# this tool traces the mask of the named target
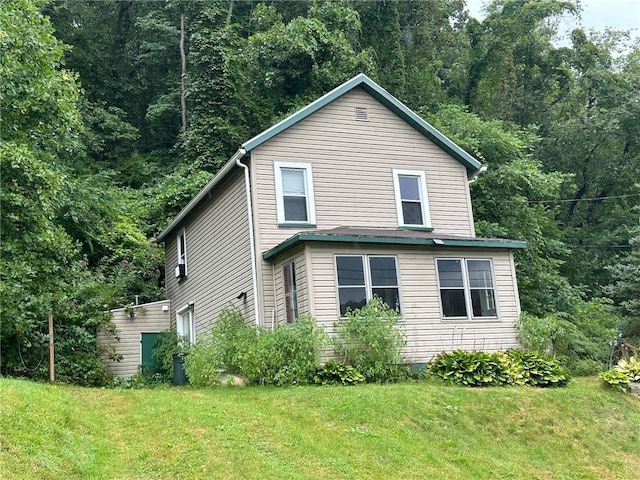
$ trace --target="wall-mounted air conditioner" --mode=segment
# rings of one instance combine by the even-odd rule
[[[178,264],[175,268],[175,277],[178,279],[184,278],[186,275],[186,265],[182,263]]]

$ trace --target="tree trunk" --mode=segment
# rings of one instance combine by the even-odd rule
[[[185,17],[184,13],[181,13],[181,27],[180,44],[181,66],[181,99],[182,133],[185,133],[187,129],[187,120],[186,97],[185,87],[186,79],[186,65],[185,42]]]

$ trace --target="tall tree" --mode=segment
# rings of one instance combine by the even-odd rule
[[[47,317],[51,312],[55,317],[59,358],[68,359],[77,355],[86,355],[71,366],[60,371],[63,379],[73,367],[83,370],[86,383],[102,382],[107,376],[105,368],[97,357],[94,343],[81,340],[91,338],[91,330],[104,321],[104,306],[95,304],[101,297],[94,294],[90,300],[78,298],[79,292],[94,282],[81,262],[77,245],[55,220],[66,186],[64,165],[77,148],[78,134],[81,127],[80,116],[75,104],[79,95],[75,75],[61,68],[63,45],[54,38],[50,24],[39,12],[40,3],[27,0],[8,0],[0,11],[0,50],[4,53],[0,67],[0,97],[2,104],[2,121],[0,127],[0,198],[2,205],[0,230],[2,238],[0,249],[0,346],[1,368],[4,373],[23,374],[46,378],[46,364],[41,363],[47,348]]]

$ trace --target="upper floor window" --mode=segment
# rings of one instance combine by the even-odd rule
[[[176,267],[176,278],[181,278],[186,276],[187,260],[186,235],[185,229],[182,229],[177,238],[177,245],[178,267]]]
[[[296,163],[274,162],[275,176],[276,198],[278,223],[283,225],[290,224],[297,225],[302,224],[311,225],[315,225],[315,207],[313,193],[313,184],[311,163]]]
[[[491,260],[483,259],[438,258],[437,263],[437,269],[442,311],[444,318],[468,318],[497,317],[497,310],[495,298],[495,291]]]
[[[400,299],[396,260],[396,256],[387,256],[339,255],[335,257],[338,289],[340,315],[345,315],[347,311],[357,309],[365,306],[366,302],[376,296],[380,298],[392,308],[400,313]]]
[[[426,182],[424,171],[398,170],[394,169],[393,172],[398,223],[402,227],[431,228],[431,223],[428,204]]]
[[[292,261],[283,265],[283,282],[285,302],[285,319],[287,323],[291,323],[298,318],[298,313],[297,290],[295,270],[295,263]]]

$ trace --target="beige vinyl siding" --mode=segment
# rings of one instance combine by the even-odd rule
[[[113,315],[111,321],[117,329],[114,335],[100,330],[98,331],[97,340],[100,347],[102,360],[113,375],[124,378],[137,374],[141,360],[141,333],[157,333],[168,330],[170,326],[169,300],[164,300],[135,307],[135,318],[131,318],[128,312],[123,308],[112,310]],[[122,361],[118,362],[109,359],[106,354],[113,348],[117,354],[122,355]],[[162,310],[166,307],[166,311]]]
[[[320,245],[310,244],[311,260],[310,268],[313,272],[313,294],[315,298],[314,312],[317,320],[328,332],[333,332],[333,325],[338,317],[337,291],[334,256],[342,254],[371,255],[397,255],[402,311],[402,321],[407,337],[407,345],[403,353],[407,363],[419,363],[428,361],[443,350],[463,349],[468,350],[479,349],[493,351],[517,346],[515,325],[520,311],[513,267],[512,255],[506,250],[469,250],[394,248],[372,248],[343,244]],[[498,319],[455,321],[442,319],[434,259],[443,257],[492,259],[494,272],[496,300],[499,314]]]
[[[273,162],[307,162],[312,164],[317,229],[326,229],[342,226],[384,228],[398,228],[392,169],[425,170],[432,225],[436,233],[465,236],[473,236],[473,221],[470,209],[466,168],[362,90],[356,88],[252,151],[252,171],[254,178],[254,200],[257,206],[255,219],[260,231],[258,247],[261,253],[278,244],[293,234],[295,230],[277,227]],[[355,106],[368,108],[369,122],[354,121]]]
[[[283,276],[283,265],[294,260],[297,292],[298,311],[299,315],[310,312],[307,277],[306,258],[304,247],[301,247],[276,259],[273,269],[274,274],[275,296],[275,323],[285,323],[284,287]],[[272,316],[269,316],[265,324],[271,325]]]
[[[209,331],[222,308],[228,305],[233,305],[239,308],[248,323],[254,321],[254,303],[251,270],[251,260],[246,199],[243,172],[237,168],[212,194],[211,198],[191,215],[185,223],[187,260],[187,277],[180,282],[174,277],[174,268],[177,262],[176,238],[177,232],[167,238],[166,249],[166,274],[167,296],[172,299],[171,308],[172,325],[175,325],[176,312],[193,301],[194,308],[196,336]],[[242,292],[246,292],[246,297],[243,301],[235,298]]]

